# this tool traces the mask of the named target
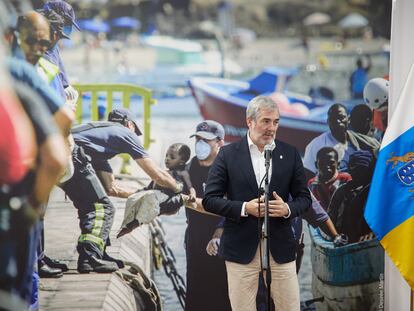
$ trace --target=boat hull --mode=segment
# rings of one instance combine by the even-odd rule
[[[311,245],[311,258],[313,274],[312,285],[313,296],[316,298],[324,296],[324,303],[319,304],[317,310],[377,310],[380,304],[381,283],[383,279],[384,267],[384,252],[380,244],[376,239],[357,243],[353,243],[342,247],[334,247],[332,242],[324,240],[316,229],[309,227],[312,244]]]
[[[190,83],[190,87],[193,95],[199,108],[200,112],[204,119],[209,119],[214,120],[222,124],[225,130],[227,142],[236,141],[247,134],[246,114],[247,100],[244,104],[234,103],[229,99],[227,99],[223,96],[217,96],[209,92]],[[326,123],[322,122],[286,116],[282,115],[277,135],[278,139],[294,146],[303,154],[306,147],[312,139],[324,132],[329,130]]]
[[[383,303],[381,298],[384,294],[383,288],[381,293],[380,282],[373,282],[365,284],[345,286],[337,286],[329,285],[323,282],[314,274],[312,276],[312,293],[314,298],[324,297],[323,301],[314,303],[317,311],[371,311],[382,310],[381,306]]]

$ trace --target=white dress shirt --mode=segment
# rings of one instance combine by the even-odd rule
[[[248,131],[247,136],[248,146],[255,176],[258,187],[259,187],[260,183],[264,177],[266,172],[265,166],[265,162],[264,151],[260,152],[259,148],[254,144],[250,137],[250,133]],[[245,209],[247,202],[244,202],[242,206],[241,213],[241,217],[245,217],[249,216],[245,213]],[[270,165],[268,173],[268,179],[270,183],[272,172],[272,161],[270,161]],[[289,206],[285,203],[287,206],[289,211],[287,216],[283,216],[287,219],[291,213]],[[261,185],[264,189],[264,180]]]
[[[260,152],[259,149],[253,142],[250,138],[248,133],[247,137],[248,141],[248,145],[251,159],[253,168],[255,174],[256,180],[258,186],[259,188],[260,183],[264,177],[265,175],[265,162],[264,151]],[[268,171],[269,176],[268,178],[270,182],[272,171],[272,162],[270,162],[269,173]],[[264,180],[260,186],[264,187]]]

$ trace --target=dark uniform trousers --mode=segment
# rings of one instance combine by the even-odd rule
[[[90,255],[102,260],[105,248],[109,241],[109,235],[113,222],[115,209],[107,195],[90,162],[90,157],[84,153],[82,147],[76,145],[72,154],[75,171],[73,177],[60,186],[71,200],[78,211],[79,221],[81,232],[78,242],[77,249],[79,253],[79,261],[86,260]]]

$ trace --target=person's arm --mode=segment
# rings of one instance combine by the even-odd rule
[[[56,123],[63,136],[67,139],[69,137],[72,124],[75,118],[75,114],[74,113],[70,108],[66,106],[62,106],[59,110],[55,112],[53,116]],[[68,144],[69,146],[69,142],[67,142]]]
[[[65,144],[63,138],[60,134],[53,134],[48,136],[39,149],[39,163],[36,172],[35,181],[32,194],[29,198],[29,201],[33,207],[37,208],[42,203],[46,203],[49,197],[49,195],[53,187],[59,180],[63,173],[67,160]]]
[[[136,192],[136,190],[128,189],[125,188],[121,186],[116,182],[115,177],[112,172],[101,171],[97,171],[97,174],[104,187],[106,192],[109,196],[113,196],[123,198],[127,198],[131,195]]]
[[[223,232],[223,228],[221,227],[220,227],[216,229],[211,239],[208,243],[206,247],[206,251],[208,255],[212,256],[216,256],[218,253],[219,248],[220,244],[220,240]]]
[[[319,227],[322,231],[333,239],[338,235],[338,232],[337,232],[335,227],[331,219],[329,217],[326,221],[319,225]]]
[[[140,158],[135,160],[136,162],[153,181],[157,184],[163,187],[167,187],[175,192],[180,192],[182,189],[182,184],[180,188],[180,186],[171,175],[167,172],[158,167],[153,160],[148,157],[143,157],[145,158]]]
[[[202,198],[197,198],[196,196],[196,192],[194,188],[191,188],[190,191],[190,197],[195,198],[195,201],[192,202],[190,201],[185,202],[185,207],[192,210],[196,211],[200,213],[214,216],[218,216],[218,215],[211,213],[205,210],[202,203]]]
[[[35,172],[35,180],[29,201],[33,207],[37,208],[42,203],[46,203],[50,192],[61,176],[66,165],[67,161],[67,150],[62,136],[59,132],[48,109],[38,94],[25,84],[20,82],[16,81],[14,85],[16,93],[20,100],[34,127],[36,135],[36,140],[39,147],[38,163]]]
[[[182,179],[186,187],[186,190],[190,190],[192,187],[192,185],[188,171],[184,170],[182,171],[177,171],[177,173]]]

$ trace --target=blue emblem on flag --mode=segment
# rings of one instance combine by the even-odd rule
[[[402,166],[398,171],[398,176],[402,183],[403,183],[408,186],[412,185],[414,182],[414,160],[412,161],[411,161]]]
[[[393,153],[391,153],[391,157],[386,161],[386,164],[391,163],[393,164],[392,168],[393,170],[395,166],[401,162],[405,164],[398,169],[397,173],[399,178],[402,183],[408,186],[411,186],[414,182],[414,152],[408,152],[402,156],[393,156]]]

